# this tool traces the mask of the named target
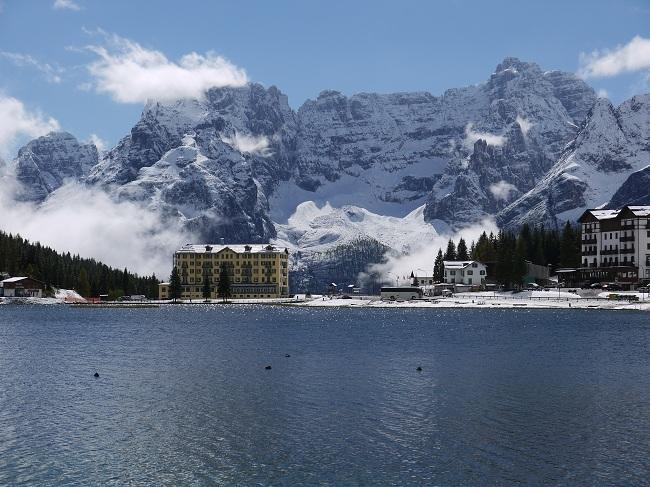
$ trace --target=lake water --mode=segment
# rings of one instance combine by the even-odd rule
[[[558,484],[641,485],[650,480],[650,315],[637,312],[558,310],[311,309],[263,306],[167,306],[157,309],[73,309],[62,306],[0,306],[0,485],[210,484],[249,485],[343,484],[550,485]]]

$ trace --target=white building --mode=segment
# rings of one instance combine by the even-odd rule
[[[578,220],[581,226],[582,268],[595,276],[601,274],[617,280],[634,282],[640,279],[650,279],[650,206],[626,206],[620,209],[610,210],[587,210]]]
[[[444,283],[451,284],[458,284],[471,286],[475,286],[485,284],[485,280],[487,276],[486,266],[478,261],[444,261]]]

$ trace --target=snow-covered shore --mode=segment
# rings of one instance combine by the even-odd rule
[[[74,290],[56,289],[53,297],[45,297],[41,298],[33,297],[4,297],[0,298],[0,304],[7,304],[52,305],[70,303],[84,303],[87,301]]]
[[[539,309],[599,309],[622,310],[637,310],[650,311],[650,295],[637,293],[617,293],[637,295],[639,302],[607,299],[608,292],[592,297],[581,297],[572,293],[564,292],[557,293],[549,292],[533,291],[514,294],[510,293],[461,293],[448,298],[434,298],[410,301],[385,301],[375,297],[354,298],[349,299],[322,297],[308,301],[296,303],[293,305],[312,307],[353,307],[376,308],[475,308],[485,309],[489,308],[506,309],[510,308]]]

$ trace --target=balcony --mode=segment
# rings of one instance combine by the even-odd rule
[[[619,252],[618,249],[614,249],[612,250],[601,250],[600,254],[603,255],[618,255]]]
[[[631,242],[635,241],[635,236],[633,235],[631,236],[621,236],[619,240],[621,241],[619,242]]]
[[[586,250],[582,252],[583,257],[584,256],[595,256],[597,255],[597,251],[595,250]]]
[[[635,253],[635,249],[633,246],[632,248],[622,249],[620,251],[621,254],[626,254]]]
[[[595,236],[591,237],[589,237],[582,240],[582,244],[586,244],[587,245],[592,244],[596,244],[597,242],[597,240]]]
[[[635,229],[635,227],[634,223],[630,224],[622,224],[620,228],[622,230],[631,230]]]

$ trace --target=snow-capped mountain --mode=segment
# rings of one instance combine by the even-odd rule
[[[41,201],[68,179],[77,179],[108,192],[116,199],[136,201],[195,231],[202,240],[263,241],[274,238],[289,245],[313,247],[338,245],[355,237],[374,236],[383,246],[400,247],[386,227],[407,228],[416,214],[418,233],[462,227],[496,214],[502,226],[575,217],[584,207],[606,204],[631,173],[648,165],[648,96],[635,97],[615,110],[606,100],[597,100],[594,91],[574,74],[541,70],[538,65],[507,57],[484,84],[449,90],[439,97],[425,92],[345,95],[327,90],[294,112],[281,90],[254,85],[209,90],[203,98],[164,103],[148,102],[132,131],[98,161],[96,147],[78,143],[70,134],[51,134],[33,141],[21,149],[14,165],[26,199]]]
[[[456,138],[452,139],[453,155],[443,176],[437,181],[428,197],[425,215],[428,221],[440,220],[454,226],[461,226],[494,214],[521,195],[531,189],[556,161],[565,145],[577,134],[578,126],[596,99],[593,90],[575,76],[555,71],[544,72],[535,64],[522,62],[513,58],[507,58],[498,67],[486,84],[455,91],[456,96],[466,99],[461,105],[464,117],[457,117],[455,124]]]
[[[274,87],[267,89],[255,83],[241,88],[210,89],[203,100],[182,100],[170,104],[150,103],[145,106],[141,118],[129,135],[120,141],[91,172],[86,181],[104,188],[121,199],[137,200],[161,212],[167,217],[179,219],[206,240],[211,241],[224,236],[230,241],[266,241],[276,233],[269,215],[267,196],[281,178],[289,176],[297,129],[294,112],[289,108],[287,97]]]
[[[33,140],[20,149],[17,157],[11,166],[19,184],[18,189],[17,199],[23,201],[41,202],[46,199],[48,195],[63,185],[66,180],[80,181],[92,168],[98,164],[98,152],[96,146],[90,143],[80,143],[72,134],[65,132],[54,132]]]
[[[566,220],[575,220],[585,209],[603,207],[616,195],[612,203],[625,204],[631,198],[638,200],[644,191],[633,182],[625,183],[633,172],[640,171],[650,164],[650,95],[634,96],[615,109],[607,99],[599,99],[587,116],[578,135],[566,148],[557,162],[543,178],[529,191],[499,213],[498,220],[503,226],[516,226],[528,221],[543,222],[549,225],[555,225]]]

